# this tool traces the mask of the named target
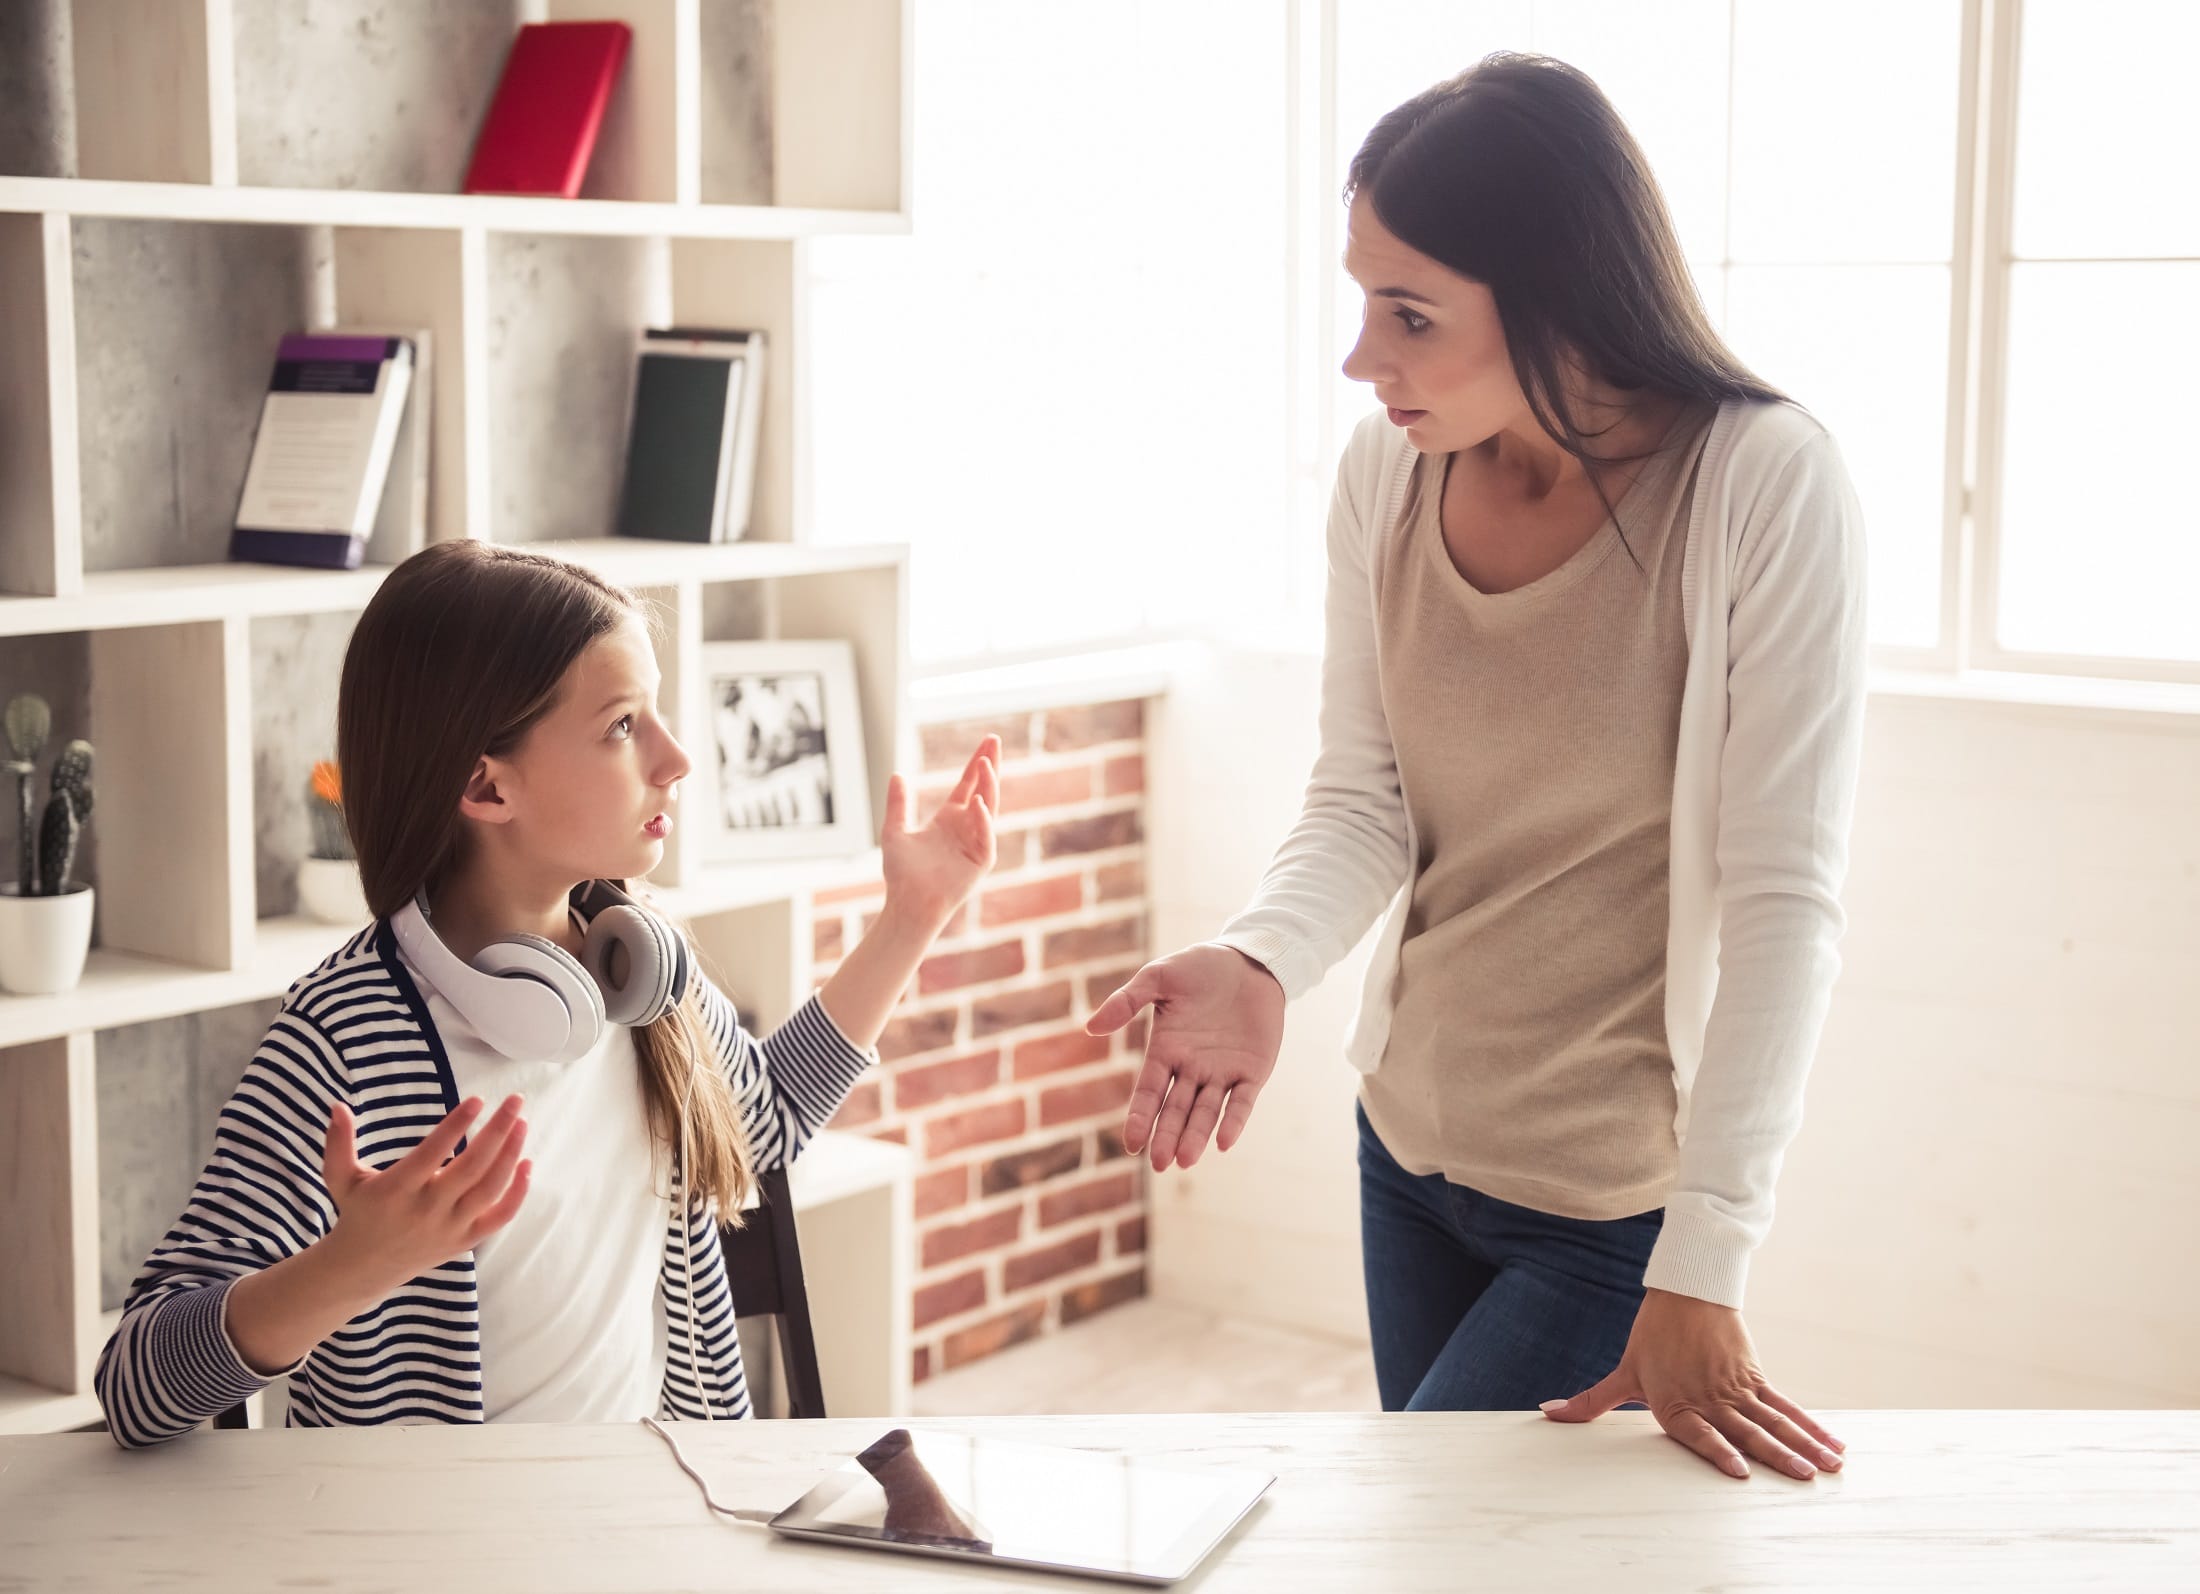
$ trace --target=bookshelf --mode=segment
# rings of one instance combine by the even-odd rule
[[[806,242],[819,235],[907,230],[910,0],[337,0],[48,0],[43,13],[68,34],[46,102],[74,109],[40,161],[1,152],[0,294],[0,697],[35,689],[54,703],[56,738],[85,734],[97,745],[99,801],[81,870],[99,891],[94,946],[82,983],[64,995],[0,999],[0,1432],[51,1431],[97,1421],[89,1374],[114,1318],[100,1286],[102,1180],[95,1084],[102,1033],[273,999],[348,933],[298,916],[285,883],[306,836],[287,809],[311,761],[333,753],[334,660],[386,569],[323,572],[225,563],[228,524],[277,335],[338,323],[421,326],[433,335],[429,536],[524,543],[588,565],[649,599],[658,616],[666,701],[691,749],[708,747],[699,649],[719,639],[845,637],[857,652],[874,812],[908,754],[906,556],[898,544],[820,545],[814,538],[801,415],[810,326]],[[611,539],[637,326],[671,321],[763,327],[771,343],[751,539],[708,548]],[[514,26],[569,17],[627,20],[634,43],[579,200],[470,196],[454,192]],[[695,824],[678,827],[655,885],[757,1026],[780,1020],[810,988],[811,894],[876,873],[877,857],[737,867],[706,863]],[[803,1204],[862,1199],[875,1215],[906,1206],[906,1178],[868,1144],[819,1149]],[[906,1313],[885,1311],[874,1357],[881,1410],[907,1395]]]

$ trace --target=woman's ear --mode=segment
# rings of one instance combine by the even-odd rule
[[[464,817],[492,824],[508,822],[515,816],[512,797],[517,775],[505,761],[485,756],[478,761],[462,793],[460,808]]]

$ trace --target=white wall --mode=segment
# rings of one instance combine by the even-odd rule
[[[1782,1180],[1779,1218],[1753,1279],[1748,1318],[1770,1372],[1797,1396],[1822,1407],[2191,1405],[2200,1400],[2200,1369],[2179,1353],[2200,1339],[2200,916],[2200,718],[1874,696],[1857,826],[1845,968],[1811,1090],[1809,1115]],[[1162,1297],[1338,1334],[1363,1336],[1350,1109],[1354,1080],[1340,1049],[1361,963],[1358,957],[1292,1010],[1280,1069],[1239,1149],[1156,1185],[1153,1284]],[[1163,704],[1151,753],[1156,947],[1205,937],[1241,902],[1296,809],[1311,753],[1317,662],[1300,656],[1215,652]]]

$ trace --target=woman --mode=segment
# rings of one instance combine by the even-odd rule
[[[1801,1478],[1841,1466],[1840,1442],[1764,1377],[1739,1311],[1833,980],[1864,697],[1863,538],[1857,504],[1831,437],[1742,365],[1708,325],[1641,150],[1588,78],[1548,58],[1496,55],[1383,117],[1351,163],[1346,267],[1367,295],[1363,331],[1344,368],[1388,407],[1359,426],[1344,455],[1333,498],[1319,753],[1302,812],[1249,905],[1216,939],[1150,963],[1092,1016],[1096,1033],[1156,1010],[1125,1133],[1158,1170],[1235,1143],[1277,1058],[1285,1002],[1312,987],[1389,905],[1348,1050],[1358,1069],[1363,1248],[1378,1383],[1386,1409],[1527,1409],[1574,1422],[1641,1400],[1673,1438],[1738,1477],[1749,1455]]]

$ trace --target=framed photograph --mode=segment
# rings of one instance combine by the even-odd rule
[[[705,744],[696,774],[706,827],[705,855],[714,861],[746,861],[856,853],[875,843],[853,649],[846,641],[759,641],[704,644],[701,650],[705,706]]]

